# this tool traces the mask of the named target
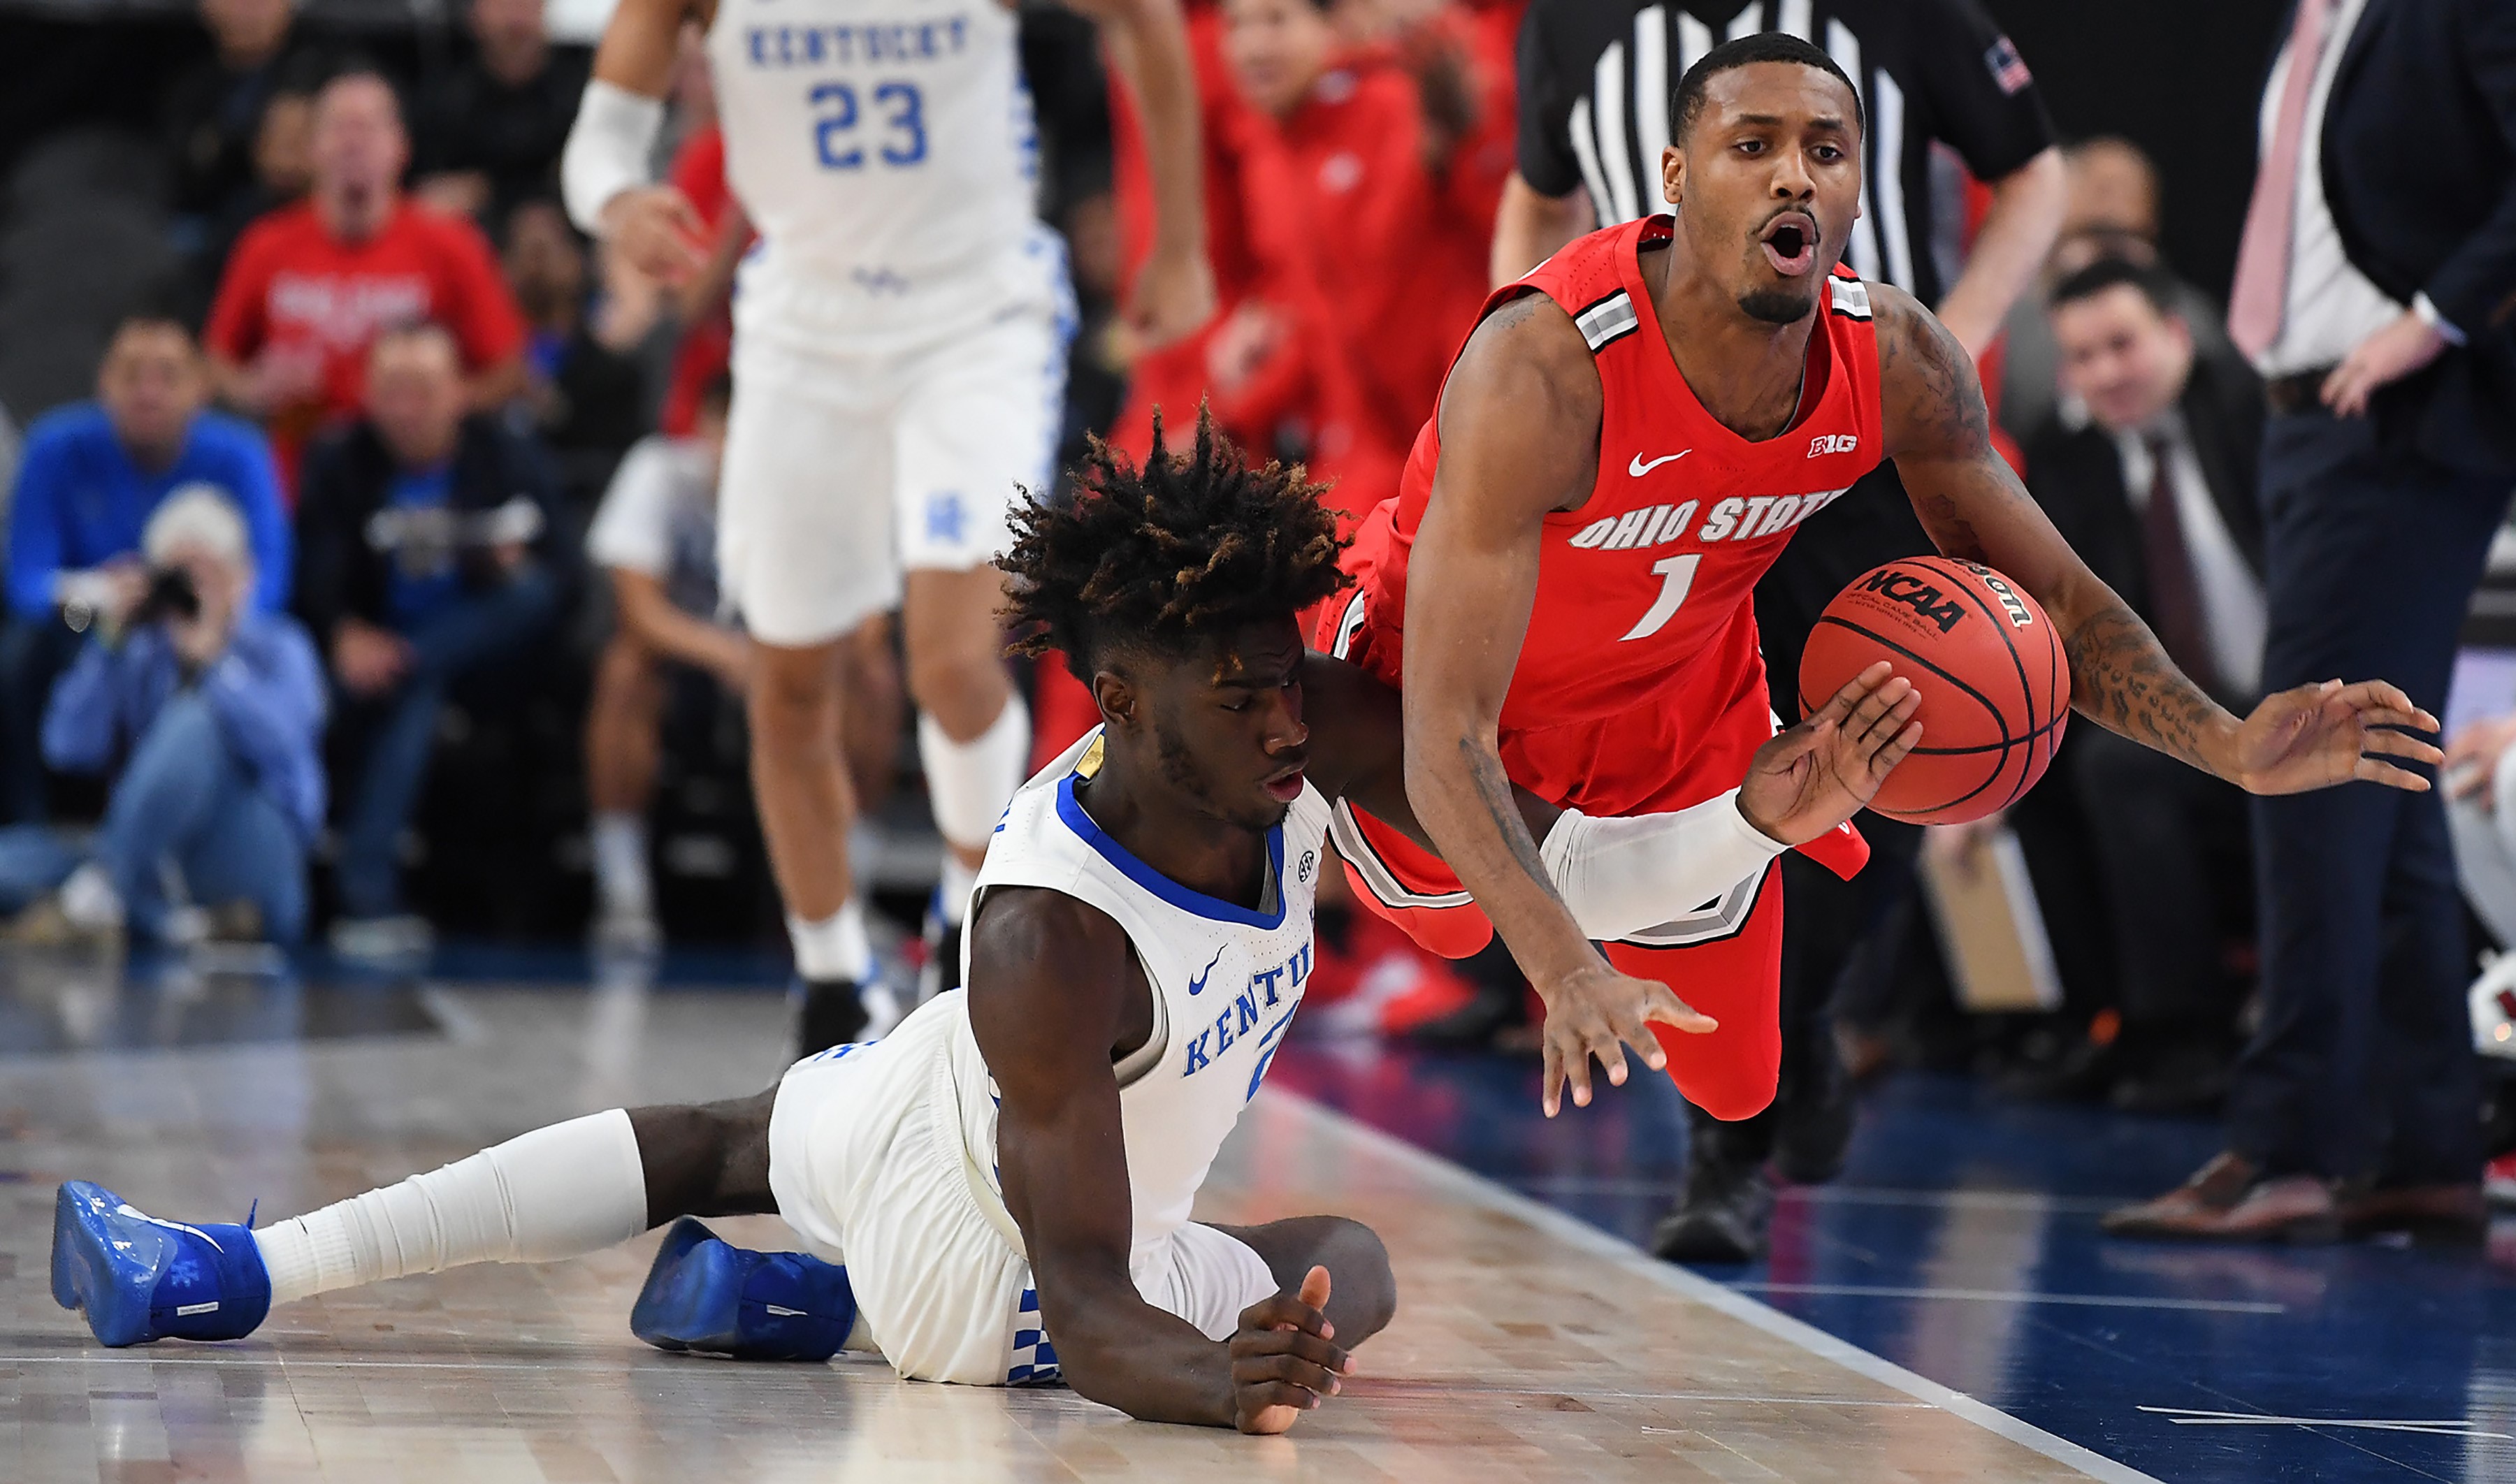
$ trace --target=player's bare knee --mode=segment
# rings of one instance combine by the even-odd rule
[[[977,654],[911,654],[907,668],[907,688],[916,707],[931,717],[955,742],[967,742],[980,736],[993,723],[1012,691],[1001,662],[991,650]]]
[[[1397,1295],[1394,1272],[1385,1244],[1371,1228],[1352,1218],[1329,1216],[1321,1218],[1325,1227],[1319,1249],[1319,1264],[1329,1268],[1332,1285],[1331,1308],[1338,1310],[1339,1340],[1350,1347],[1385,1329],[1396,1312]]]

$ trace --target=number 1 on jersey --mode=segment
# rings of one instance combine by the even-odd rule
[[[1702,554],[1693,553],[1665,557],[1654,564],[1652,570],[1662,577],[1662,587],[1652,606],[1618,641],[1624,641],[1647,638],[1658,632],[1676,613],[1688,596]]]

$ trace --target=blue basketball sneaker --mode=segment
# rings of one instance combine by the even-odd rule
[[[51,1268],[53,1295],[62,1307],[82,1309],[98,1341],[115,1348],[170,1338],[203,1340],[239,1339],[256,1329],[268,1313],[272,1296],[269,1274],[248,1225],[187,1225],[147,1216],[102,1185],[73,1179],[59,1187]]]
[[[798,1253],[763,1253],[734,1247],[718,1238],[698,1219],[684,1216],[668,1231],[633,1308],[630,1327],[638,1338],[662,1349],[723,1354],[738,1359],[824,1361],[843,1348],[858,1310],[845,1267]]]

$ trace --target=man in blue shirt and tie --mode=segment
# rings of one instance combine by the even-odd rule
[[[0,821],[40,819],[45,790],[37,732],[53,684],[77,652],[81,635],[96,622],[118,623],[147,586],[140,552],[142,529],[167,496],[189,485],[208,484],[233,503],[243,517],[258,580],[250,604],[258,612],[284,608],[293,563],[292,538],[267,441],[258,429],[206,408],[210,386],[197,348],[181,324],[161,314],[140,311],[120,323],[100,369],[97,399],[57,409],[30,428],[8,512],[5,619],[0,619]]]

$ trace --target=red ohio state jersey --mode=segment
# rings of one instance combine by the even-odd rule
[[[1639,251],[1669,240],[1674,220],[1661,214],[1592,233],[1568,245],[1525,278],[1490,295],[1482,314],[1531,289],[1550,296],[1571,315],[1593,353],[1603,389],[1603,413],[1596,483],[1580,508],[1546,517],[1534,605],[1499,723],[1508,731],[1596,720],[1690,691],[1717,708],[1736,696],[1756,662],[1750,630],[1732,634],[1733,623],[1752,617],[1751,591],[1800,522],[1824,509],[1880,462],[1882,440],[1877,346],[1866,285],[1841,268],[1825,283],[1808,351],[1801,414],[1786,433],[1759,442],[1740,437],[1706,412],[1673,361],[1640,270]],[[1362,526],[1353,559],[1373,627],[1387,639],[1403,634],[1407,558],[1430,498],[1440,452],[1438,415],[1419,433],[1397,495],[1379,504]]]

